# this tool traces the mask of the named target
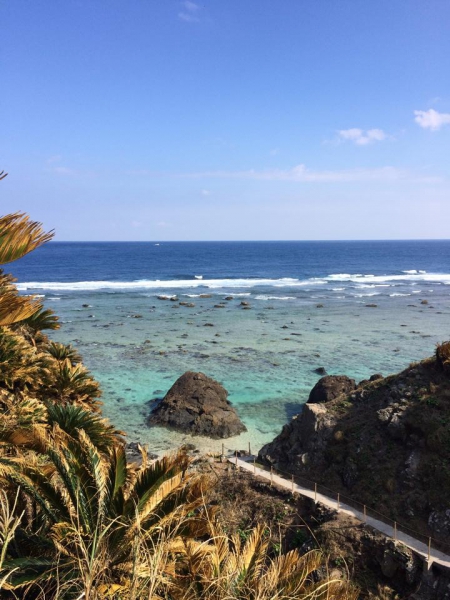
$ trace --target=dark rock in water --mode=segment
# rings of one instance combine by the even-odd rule
[[[245,301],[241,301],[240,304],[242,306],[249,306],[249,302]]]
[[[315,369],[314,368],[314,372],[320,375],[326,375],[326,369],[323,367],[319,367]]]
[[[383,379],[383,375],[379,373],[377,373],[370,376],[369,381],[375,381],[381,379]]]
[[[187,433],[206,436],[215,439],[231,437],[247,430],[245,426],[240,420],[235,410],[227,399],[227,392],[223,386],[213,379],[202,373],[186,372],[173,385],[159,405],[153,411],[149,418],[149,424],[166,426]]]
[[[200,294],[199,297],[202,298],[210,298],[213,296],[210,294]]]
[[[228,296],[224,298],[224,300],[229,301],[233,300],[234,299],[233,296]]]
[[[215,303],[214,308],[224,308],[226,307],[222,304],[216,304]]]
[[[317,303],[316,308],[322,308],[325,306],[322,304],[318,304]]]
[[[423,305],[427,305],[428,304],[428,300],[424,299],[425,300],[421,300],[421,304]]]
[[[323,377],[319,380],[311,391],[307,402],[311,404],[316,403],[325,403],[333,399],[342,394],[347,394],[354,390],[356,387],[355,381],[344,375],[339,375],[335,376],[327,376]]]
[[[207,327],[214,327],[214,324],[212,323],[205,323],[204,326]]]
[[[170,299],[170,301],[174,302],[178,301],[178,297],[176,296],[172,296]]]
[[[368,303],[370,304],[366,304],[365,306],[370,308],[374,308],[378,307],[378,305],[374,303]]]
[[[82,307],[85,308],[91,307],[91,305],[87,304],[82,304]]]

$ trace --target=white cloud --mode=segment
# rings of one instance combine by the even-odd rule
[[[191,23],[200,21],[199,17],[194,14],[199,11],[200,7],[195,3],[189,0],[185,0],[183,3],[183,6],[186,12],[182,11],[178,13],[178,18],[183,21]]]
[[[51,170],[56,173],[58,174],[67,175],[71,175],[75,173],[76,172],[72,169],[67,167],[61,166],[56,166],[58,167],[53,167]]]
[[[341,130],[337,131],[340,141],[350,141],[358,145],[367,145],[379,141],[385,140],[388,136],[383,130],[374,128],[365,131],[361,129],[357,128],[349,128],[351,129]]]
[[[178,14],[178,18],[183,21],[191,23],[195,22],[199,22],[200,20],[199,18],[187,13],[181,12],[179,13]]]
[[[274,148],[270,151],[270,155],[272,156],[276,156],[280,153],[280,149],[277,147],[275,148]]]
[[[390,166],[375,168],[367,168],[335,170],[315,170],[307,168],[303,163],[290,169],[282,169],[235,171],[218,171],[184,174],[179,174],[178,177],[202,178],[234,178],[273,181],[286,181],[304,183],[364,182],[377,181],[383,182],[406,181],[414,182],[431,183],[441,182],[441,178],[430,176],[419,176],[406,169],[400,169]]]
[[[206,189],[202,189],[201,191],[201,195],[207,197],[205,196],[210,196],[210,191]]]
[[[185,0],[184,4],[183,2],[185,9],[191,12],[195,12],[198,11],[200,7],[196,4],[193,2],[189,0]]]
[[[47,164],[52,164],[60,162],[62,160],[62,156],[60,155],[54,155],[50,157],[46,160]]]
[[[440,113],[432,109],[427,110],[429,111],[414,110],[415,118],[415,122],[421,127],[425,129],[429,129],[433,131],[437,131],[443,126],[450,123],[450,113]]]

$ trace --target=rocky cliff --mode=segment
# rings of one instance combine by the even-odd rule
[[[290,473],[301,475],[342,493],[426,534],[448,542],[450,538],[450,341],[439,346],[434,357],[412,365],[401,373],[386,378],[374,377],[373,381],[366,381],[324,403],[304,405],[302,412],[293,419],[272,442],[263,447],[260,453],[260,459]]]

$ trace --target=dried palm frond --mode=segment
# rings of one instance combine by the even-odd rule
[[[0,326],[4,326],[19,322],[30,317],[43,306],[42,304],[32,296],[20,296],[14,283],[15,279],[11,275],[5,274],[0,270]]]
[[[0,327],[0,384],[10,389],[24,388],[33,389],[38,389],[48,377],[49,356],[39,351],[25,340],[23,336],[5,327]]]
[[[4,264],[12,262],[20,258],[49,241],[53,238],[54,232],[51,231],[47,233],[43,231],[42,224],[36,221],[31,221],[25,213],[19,212],[0,217],[0,264]]]

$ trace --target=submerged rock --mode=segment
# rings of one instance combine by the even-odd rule
[[[187,433],[206,436],[215,439],[232,437],[247,430],[245,426],[240,420],[235,410],[227,398],[228,393],[223,386],[213,379],[201,373],[187,371],[173,385],[159,405],[153,410],[149,420],[149,424],[163,425]]]
[[[323,367],[319,367],[315,369],[314,368],[314,372],[320,375],[326,375],[326,369]]]

